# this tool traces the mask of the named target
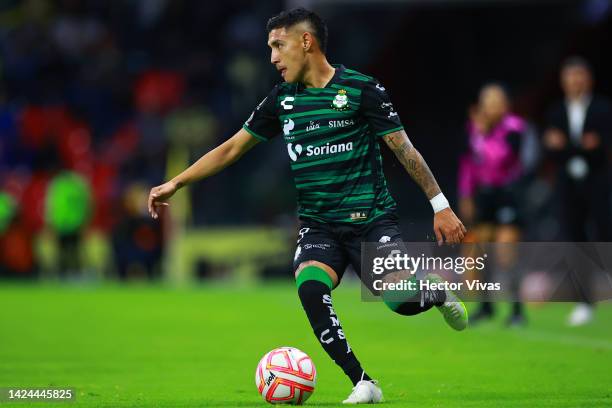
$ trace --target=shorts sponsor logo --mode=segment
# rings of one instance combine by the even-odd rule
[[[380,84],[376,84],[376,89],[377,89],[382,92],[384,92],[386,90],[385,87],[384,87]]]
[[[385,235],[383,236],[379,239],[380,244],[381,243],[386,243],[390,241],[391,239],[391,237]]]
[[[314,249],[319,249],[326,250],[332,247],[331,246],[330,244],[320,243],[316,243],[318,244],[307,244],[303,245],[303,249],[305,250]]]
[[[303,227],[305,228],[301,228],[298,233],[299,237],[297,242],[299,243],[304,237],[306,233],[308,233],[310,229],[309,227]]]
[[[380,250],[386,248],[391,248],[399,246],[397,242],[390,242],[382,245],[377,246],[376,249],[376,250]]]

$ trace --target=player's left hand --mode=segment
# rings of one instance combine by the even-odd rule
[[[438,244],[441,245],[445,242],[449,244],[456,244],[462,241],[467,231],[463,224],[455,214],[450,207],[435,213],[434,218],[434,231]]]

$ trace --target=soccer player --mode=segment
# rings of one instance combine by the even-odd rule
[[[271,49],[271,61],[283,79],[256,108],[240,130],[228,140],[205,155],[173,179],[151,190],[148,205],[152,218],[157,218],[159,206],[168,206],[167,200],[182,186],[213,175],[234,162],[255,145],[283,134],[298,194],[300,229],[294,263],[294,270],[300,300],[316,336],[329,356],[338,364],[355,386],[345,403],[376,403],[382,399],[382,392],[376,382],[364,371],[348,343],[332,304],[331,290],[337,286],[348,264],[352,264],[358,274],[361,270],[361,243],[367,241],[390,243],[401,241],[396,212],[396,205],[388,190],[382,168],[379,140],[383,139],[430,200],[434,210],[434,229],[438,242],[458,243],[464,238],[465,228],[450,207],[425,161],[409,140],[383,85],[370,77],[344,67],[330,65],[326,57],[327,27],[320,17],[311,11],[300,8],[280,13],[268,21],[268,44]],[[460,331],[467,326],[467,312],[462,302],[449,291],[426,291],[404,301],[388,301],[388,306],[398,313],[408,315],[416,314],[437,306],[450,326]]]

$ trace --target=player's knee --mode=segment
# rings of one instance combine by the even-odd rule
[[[331,291],[338,283],[338,277],[334,270],[330,267],[318,261],[307,261],[300,264],[295,273],[295,277],[297,286],[299,289],[305,281],[312,280],[318,281],[328,286]]]

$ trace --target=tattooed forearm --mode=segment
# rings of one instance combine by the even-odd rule
[[[414,181],[419,185],[426,195],[429,200],[441,192],[437,183],[427,164],[419,152],[413,146],[404,131],[397,131],[384,136],[384,140],[404,167]]]

